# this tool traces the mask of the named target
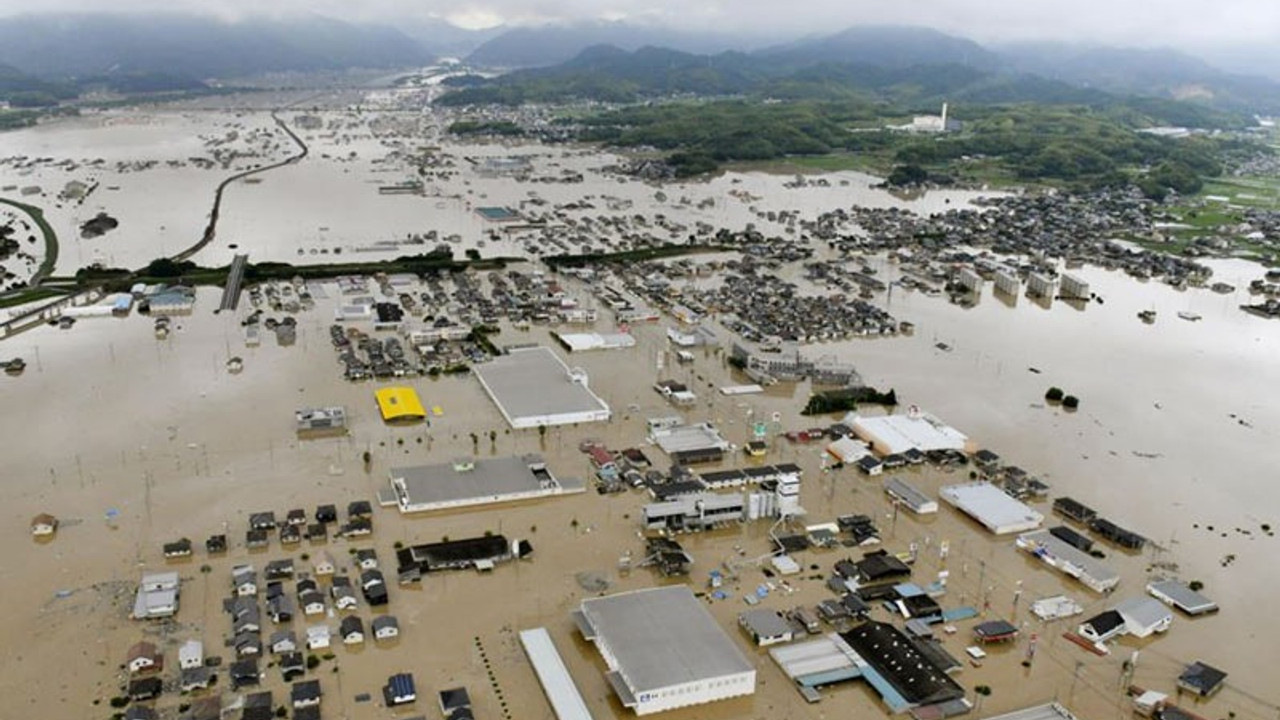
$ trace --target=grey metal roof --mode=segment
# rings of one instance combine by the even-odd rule
[[[549,418],[544,424],[556,424],[553,416],[589,412],[609,412],[608,406],[585,385],[572,380],[567,366],[548,348],[538,347],[517,350],[474,367],[474,371],[488,393],[510,424],[516,425],[521,418]]]
[[[967,483],[940,488],[940,496],[949,503],[977,520],[991,531],[997,534],[1030,530],[1038,526],[1043,520],[1043,515],[1005,493],[991,483]]]
[[[531,466],[544,465],[543,457],[536,455],[468,459],[474,466],[469,470],[456,470],[453,463],[393,468],[389,471],[391,479],[402,483],[410,505],[448,503],[481,498],[499,499],[505,495],[526,493],[543,489],[540,480]],[[547,479],[570,491],[579,489],[571,483],[567,487],[547,471]]]
[[[1196,615],[1216,611],[1218,607],[1216,603],[1178,580],[1165,580],[1152,582],[1147,585],[1148,592],[1158,598],[1171,604],[1190,615]]]
[[[582,616],[594,630],[595,642],[604,645],[616,662],[616,669],[635,695],[685,683],[753,671],[753,667],[687,586],[680,585],[632,591],[604,597],[584,599],[581,605]]]
[[[739,617],[739,622],[758,637],[763,638],[768,638],[780,636],[792,631],[791,625],[778,610],[763,608],[758,608],[742,613]]]
[[[1126,599],[1115,605],[1114,609],[1122,615],[1126,621],[1145,627],[1154,626],[1167,618],[1171,618],[1171,612],[1165,605],[1155,598],[1143,596],[1138,596]]]

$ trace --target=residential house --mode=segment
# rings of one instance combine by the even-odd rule
[[[330,647],[331,638],[330,631],[328,627],[324,625],[309,626],[306,631],[307,637],[307,648],[311,650],[324,649]]]
[[[246,720],[274,720],[273,695],[271,691],[262,691],[245,696],[241,719]]]
[[[372,548],[356,549],[355,557],[360,570],[370,570],[378,568],[378,560],[376,550]]]
[[[361,537],[370,535],[374,531],[371,518],[357,517],[351,519],[342,528],[340,532],[344,536],[349,538],[354,537]]]
[[[353,501],[348,504],[347,513],[349,519],[355,519],[359,518],[368,519],[372,518],[373,514],[373,509],[371,503],[366,500]]]
[[[291,702],[293,709],[318,706],[321,701],[321,686],[319,681],[315,679],[294,683],[291,688]]]
[[[174,559],[188,557],[192,554],[192,543],[190,539],[186,538],[182,538],[176,541],[164,544],[162,549],[164,557],[168,559]]]
[[[1152,634],[1165,632],[1171,626],[1173,618],[1172,611],[1165,605],[1153,597],[1140,596],[1125,599],[1115,606],[1115,610],[1119,612],[1125,620],[1126,632],[1139,638],[1146,638]]]
[[[224,534],[217,534],[209,537],[206,541],[205,546],[208,554],[217,554],[224,553],[228,550],[227,536]]]
[[[246,547],[252,550],[266,548],[269,544],[269,535],[267,530],[256,529],[252,529],[246,532]]]
[[[302,652],[291,652],[281,656],[278,662],[284,682],[290,682],[293,678],[305,675],[306,670],[304,657]]]
[[[263,648],[260,636],[257,631],[251,631],[248,630],[237,633],[233,638],[233,643],[237,656],[243,658],[261,656]]]
[[[382,573],[378,570],[366,570],[361,575],[361,587],[367,603],[373,607],[384,605],[388,602],[387,590]]]
[[[1113,609],[1105,611],[1086,620],[1077,628],[1077,634],[1086,639],[1099,644],[1104,643],[1122,634],[1125,630],[1125,620],[1120,613]]]
[[[163,690],[163,683],[160,677],[153,676],[131,680],[128,684],[126,691],[126,695],[132,700],[136,702],[144,701],[153,699],[159,696]]]
[[[163,667],[163,660],[155,645],[146,641],[137,642],[127,651],[126,668],[130,674],[160,671]]]
[[[36,537],[43,537],[53,535],[56,531],[58,524],[57,519],[49,513],[40,513],[33,518],[30,525],[32,535]]]
[[[320,706],[308,706],[310,707],[295,708],[292,716],[293,720],[321,720]]]
[[[315,519],[317,523],[333,523],[338,521],[338,513],[335,505],[329,504],[324,504],[316,506]]]
[[[233,662],[228,670],[232,689],[249,686],[257,686],[260,681],[257,658],[250,657]]]
[[[305,526],[307,523],[307,516],[305,510],[301,508],[296,508],[288,511],[286,515],[286,524],[292,526]]]
[[[261,617],[259,609],[256,602],[252,602],[234,617],[232,630],[234,634],[253,633],[257,633],[261,631]],[[252,600],[252,598],[243,598],[246,600]]]
[[[440,691],[438,695],[438,701],[442,714],[447,718],[452,718],[458,711],[470,709],[472,703],[467,690],[463,687],[456,687]]]
[[[294,576],[294,565],[292,559],[285,559],[275,560],[268,562],[264,569],[264,576],[267,581],[290,579]]]
[[[334,605],[337,610],[344,611],[352,611],[358,609],[358,599],[356,593],[349,583],[343,584],[338,584],[335,582],[331,589],[331,593],[334,600]]]
[[[387,685],[383,687],[384,699],[387,706],[392,707],[416,702],[416,690],[413,677],[410,673],[398,673],[390,677]]]
[[[389,640],[398,637],[399,632],[398,621],[395,616],[387,615],[376,616],[372,621],[371,626],[375,640]]]
[[[300,593],[298,597],[298,604],[304,615],[309,616],[320,615],[325,612],[325,604],[323,596],[316,590],[308,590]]]
[[[327,532],[327,525],[323,523],[315,523],[307,526],[306,532],[306,536],[309,541],[316,542],[326,542],[328,538]]]
[[[290,622],[294,616],[294,608],[292,600],[288,596],[281,594],[269,598],[267,604],[267,611],[274,624],[282,624]]]
[[[258,512],[251,514],[249,524],[251,529],[258,530],[274,530],[277,526],[275,515],[273,511],[267,511],[263,512]]]
[[[279,531],[279,539],[282,545],[293,545],[301,542],[302,538],[302,530],[299,526],[293,525],[283,525]]]
[[[327,551],[322,551],[316,558],[313,565],[313,570],[316,576],[324,576],[333,575],[336,569],[336,565],[332,554]]]
[[[269,645],[271,653],[280,655],[297,651],[298,647],[296,633],[292,630],[278,630],[273,632],[269,639]]]
[[[349,615],[342,619],[339,626],[340,635],[344,644],[351,645],[360,644],[364,642],[364,628],[362,619],[356,615]]]
[[[214,672],[213,668],[203,667],[182,668],[180,675],[180,687],[183,693],[190,693],[198,690],[210,688],[214,681]]]
[[[135,619],[152,619],[172,616],[177,612],[180,580],[177,572],[145,573],[141,579],[135,599],[134,607],[131,616]]]
[[[203,666],[204,661],[203,652],[203,645],[201,641],[193,639],[185,642],[180,646],[178,653],[179,663],[179,668],[184,669],[195,668]]]
[[[782,613],[774,609],[758,608],[739,614],[739,625],[758,647],[763,647],[778,643],[790,642],[794,636],[794,631],[792,625]]]
[[[252,596],[257,594],[257,576],[256,571],[252,565],[238,565],[232,568],[232,585],[234,593],[238,596]]]
[[[1179,689],[1186,690],[1202,698],[1211,696],[1219,691],[1225,683],[1227,673],[1200,661],[1195,661],[1189,665],[1177,679],[1177,685]]]

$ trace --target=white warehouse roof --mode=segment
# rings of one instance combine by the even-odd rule
[[[924,452],[935,450],[965,450],[968,442],[968,437],[927,413],[910,413],[905,415],[890,415],[874,417],[853,416],[844,420],[859,438],[871,444],[876,451],[884,455],[902,453],[914,448]]]
[[[1029,531],[1038,528],[1044,519],[1043,515],[1007,494],[991,483],[980,482],[946,486],[940,489],[940,498],[969,515],[997,535]]]

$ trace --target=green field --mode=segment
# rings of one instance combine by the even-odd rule
[[[1199,196],[1202,200],[1206,196],[1228,197],[1231,204],[1248,207],[1280,209],[1280,178],[1272,177],[1233,177],[1205,179],[1203,188]]]

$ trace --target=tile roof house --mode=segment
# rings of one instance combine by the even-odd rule
[[[132,646],[128,651],[126,661],[126,667],[130,674],[158,671],[163,668],[163,659],[153,642],[141,641]]]
[[[399,628],[397,619],[393,616],[389,615],[381,615],[373,619],[371,625],[375,640],[388,640],[397,637],[399,633]]]
[[[321,701],[321,686],[319,681],[315,679],[294,683],[291,689],[291,703],[294,708],[310,707],[319,705]]]
[[[356,615],[349,615],[342,619],[339,626],[339,632],[344,644],[350,645],[359,644],[364,642],[364,627],[362,619]]]

